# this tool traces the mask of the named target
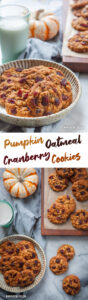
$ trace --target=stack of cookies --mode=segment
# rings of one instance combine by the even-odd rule
[[[88,178],[87,169],[85,168],[77,168],[79,169],[73,168],[67,168],[65,169],[57,168],[55,172],[51,173],[48,179],[48,182],[50,186],[54,191],[58,192],[62,191],[68,187],[69,183],[69,181],[72,182],[72,192],[75,197],[77,201],[83,202],[88,200]],[[87,230],[88,228],[88,211],[84,209],[81,209],[77,210],[74,214],[74,212],[76,208],[76,203],[74,199],[71,195],[66,194],[58,197],[55,201],[49,208],[47,211],[47,216],[50,222],[54,223],[55,224],[60,224],[65,223],[68,219],[70,215],[72,215],[70,219],[72,223],[73,227],[77,228],[78,229]]]
[[[67,271],[68,269],[68,262],[74,257],[75,253],[73,246],[67,244],[63,244],[65,245],[60,246],[57,251],[57,255],[51,258],[49,264],[50,270],[56,275],[60,275]],[[63,283],[62,283],[64,291],[68,294],[71,295],[77,295],[80,290],[80,281],[78,277],[72,274],[68,276],[67,276],[63,279]]]
[[[74,36],[70,38],[68,42],[68,46],[71,50],[76,52],[83,53],[88,52],[88,0],[73,0],[73,4],[71,5],[73,14],[75,15],[75,19],[74,17],[72,21],[72,26],[77,32]]]
[[[3,72],[0,77],[0,105],[5,107],[7,113],[16,116],[27,117],[31,118],[32,117],[38,117],[50,115],[58,112],[63,109],[64,109],[70,105],[72,101],[72,88],[70,82],[66,78],[64,74],[61,70],[52,67],[48,67],[43,65],[32,67],[28,69],[16,68],[11,68]]]
[[[1,255],[0,264],[0,272],[3,274],[6,284],[13,287],[25,287],[33,283],[35,279],[35,278],[39,273],[41,270],[41,263],[39,259],[33,244],[31,241],[22,240],[16,244],[12,242],[9,240],[6,241],[1,243],[0,246],[0,257]]]

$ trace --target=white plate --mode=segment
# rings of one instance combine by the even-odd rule
[[[40,282],[44,275],[46,267],[46,260],[45,255],[43,250],[37,242],[31,238],[27,236],[23,235],[13,235],[2,239],[1,241],[0,239],[0,243],[5,242],[3,241],[9,240],[15,243],[18,243],[19,241],[24,240],[31,241],[33,243],[39,258],[41,262],[41,270],[37,277],[35,278],[34,282],[30,285],[24,288],[15,287],[11,287],[7,285],[2,274],[0,272],[0,288],[1,288],[6,291],[13,293],[19,293],[27,291],[32,289]]]
[[[71,111],[78,101],[81,92],[80,83],[78,79],[72,71],[60,64],[55,63],[50,61],[33,59],[31,60],[19,60],[11,62],[8,63],[1,66],[0,67],[0,74],[5,70],[11,68],[9,67],[14,67],[29,68],[34,66],[43,65],[56,68],[60,70],[64,73],[66,78],[70,81],[72,88],[73,99],[71,105],[57,113],[48,116],[38,117],[29,118],[27,117],[20,117],[7,114],[6,109],[0,106],[0,118],[1,120],[17,126],[28,127],[37,127],[51,124],[61,119],[70,111]]]

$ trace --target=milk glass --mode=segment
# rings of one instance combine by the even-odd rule
[[[3,5],[5,6],[0,6],[0,43],[1,59],[1,63],[5,63],[10,61],[13,60],[17,59],[18,55],[26,48],[27,44],[28,35],[29,25],[29,15],[30,15],[29,11],[26,7],[18,5]]]

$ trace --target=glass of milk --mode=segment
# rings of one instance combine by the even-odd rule
[[[13,221],[14,215],[13,207],[12,207],[10,203],[4,200],[0,200],[0,227],[7,227],[11,225]]]
[[[26,7],[18,5],[3,5],[5,6],[0,6],[0,40],[1,62],[4,63],[17,59],[19,55],[26,48],[27,44],[28,35],[29,27],[29,15],[30,15],[29,11]]]

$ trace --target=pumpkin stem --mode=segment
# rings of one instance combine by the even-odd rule
[[[39,9],[41,10],[37,10],[36,13],[35,18],[36,16],[36,20],[40,20],[39,19],[40,14],[44,12],[44,9]]]

